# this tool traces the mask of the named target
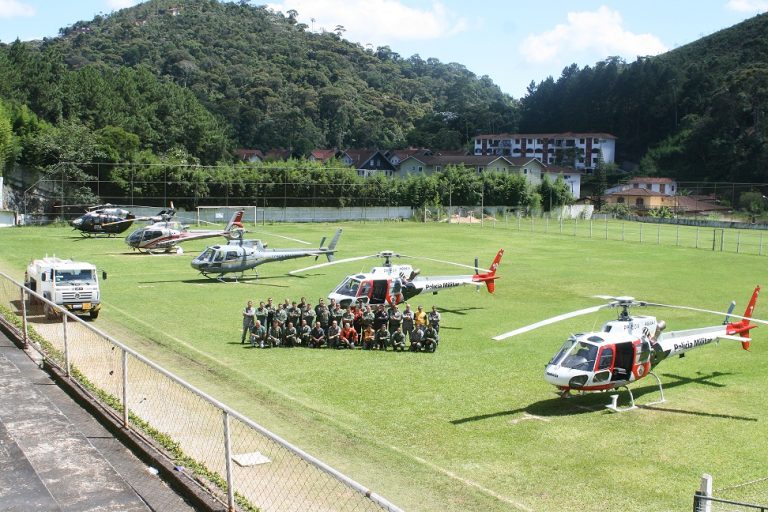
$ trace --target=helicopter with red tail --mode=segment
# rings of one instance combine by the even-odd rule
[[[652,371],[657,365],[671,356],[684,357],[687,352],[721,340],[738,341],[744,350],[748,350],[751,342],[749,331],[758,326],[750,322],[768,324],[766,321],[752,318],[760,290],[758,285],[754,290],[743,316],[732,314],[736,302],[731,303],[727,313],[692,307],[640,301],[630,297],[596,296],[611,302],[552,317],[494,337],[498,341],[522,334],[554,323],[608,308],[621,308],[618,318],[603,325],[600,331],[572,334],[545,367],[544,379],[556,387],[561,397],[568,398],[572,392],[598,392],[621,388],[627,388],[630,398],[630,406],[620,408],[617,404],[618,395],[613,395],[613,402],[606,407],[618,412],[635,408],[634,398],[628,385],[652,375],[657,379],[661,399],[653,404],[665,402],[661,381]],[[630,315],[629,310],[633,307],[658,307],[679,309],[725,316],[723,323],[719,325],[676,331],[665,332],[666,322],[652,316]]]
[[[389,251],[382,251],[376,254],[353,257],[320,264],[288,272],[292,275],[314,269],[347,262],[357,261],[369,258],[384,258],[384,265],[372,268],[369,272],[349,275],[328,295],[328,299],[333,299],[343,307],[358,302],[374,305],[381,304],[399,304],[420,293],[429,292],[435,294],[444,289],[465,285],[486,286],[489,292],[493,294],[495,287],[495,280],[500,278],[496,273],[504,252],[502,248],[496,255],[489,269],[478,268],[476,259],[474,267],[458,263],[419,256],[410,256]],[[408,264],[393,264],[393,258],[419,259],[457,266],[476,270],[474,274],[438,276],[420,276],[420,270]]]

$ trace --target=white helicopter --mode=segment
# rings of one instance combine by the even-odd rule
[[[686,352],[709,344],[718,340],[732,340],[740,342],[743,349],[748,351],[750,344],[749,331],[755,327],[750,321],[764,324],[768,322],[752,318],[760,288],[756,286],[743,316],[732,314],[736,302],[732,302],[727,313],[685,306],[670,305],[636,300],[632,297],[616,297],[598,296],[598,298],[611,299],[608,303],[567,313],[543,320],[494,337],[498,341],[567,319],[596,312],[606,308],[621,308],[618,319],[604,323],[600,331],[572,334],[546,366],[544,377],[546,381],[557,387],[560,396],[567,398],[572,390],[580,392],[596,392],[625,387],[629,391],[630,406],[621,408],[617,406],[618,395],[612,395],[612,403],[605,406],[617,412],[636,408],[634,398],[627,385],[651,375],[657,379],[661,399],[653,404],[665,402],[661,381],[652,371],[662,360],[675,355],[684,356]],[[720,325],[677,331],[663,332],[667,323],[652,316],[630,316],[629,307],[662,307],[725,315],[725,321]],[[730,316],[740,320],[732,322]]]
[[[336,246],[343,230],[338,228],[328,247],[324,247],[325,237],[321,240],[319,247],[311,249],[283,248],[268,249],[260,240],[243,240],[242,238],[231,240],[226,244],[207,247],[202,253],[192,260],[191,266],[207,277],[217,274],[216,280],[223,281],[226,274],[233,273],[240,273],[241,279],[245,271],[266,263],[304,257],[325,255],[329,263],[333,261]]]
[[[126,237],[125,242],[132,248],[141,252],[154,253],[175,251],[179,254],[183,252],[178,244],[187,241],[221,236],[230,239],[242,236],[243,226],[242,222],[243,210],[235,212],[224,230],[189,230],[187,226],[171,219],[176,210],[171,210],[167,218],[136,230]]]
[[[504,252],[503,248],[498,252],[489,269],[477,269],[477,262],[474,267],[457,263],[425,257],[410,256],[389,251],[383,251],[376,254],[354,257],[321,264],[288,272],[293,275],[306,271],[336,264],[372,258],[384,258],[384,265],[372,268],[369,273],[362,273],[348,276],[328,295],[328,299],[333,299],[343,307],[358,301],[374,305],[379,304],[398,304],[423,292],[437,293],[441,290],[463,285],[472,285],[479,286],[485,284],[489,292],[493,293],[495,288],[496,272]],[[421,272],[408,264],[391,264],[394,257],[413,258],[458,266],[475,270],[475,274],[426,277],[417,275]]]

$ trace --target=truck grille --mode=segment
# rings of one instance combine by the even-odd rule
[[[80,291],[76,292],[62,292],[62,298],[65,302],[78,301],[91,301],[93,298],[93,292],[87,291]]]

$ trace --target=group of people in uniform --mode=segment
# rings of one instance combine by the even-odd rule
[[[387,351],[390,347],[393,351],[421,351],[434,352],[438,347],[441,316],[434,305],[428,314],[420,304],[414,312],[407,302],[402,310],[398,304],[372,306],[361,302],[343,307],[332,298],[327,305],[322,297],[314,307],[303,296],[299,302],[287,300],[276,305],[270,297],[255,307],[253,301],[248,301],[243,311],[241,344],[249,342],[251,346],[260,348],[301,346],[311,348],[355,349]]]

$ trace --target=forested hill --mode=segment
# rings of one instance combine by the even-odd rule
[[[111,125],[138,136],[142,146],[158,153],[179,145],[206,163],[222,159],[236,146],[265,149],[277,147],[292,148],[298,155],[318,147],[400,147],[410,145],[449,148],[462,147],[475,132],[516,130],[520,105],[486,77],[478,77],[462,65],[414,56],[405,59],[387,48],[367,49],[342,39],[343,26],[334,33],[315,33],[296,21],[297,13],[275,13],[264,7],[212,0],[153,0],[62,29],[58,37],[41,42],[5,44],[0,52],[0,73],[10,79],[0,85],[0,97],[24,104],[47,121],[74,120],[95,131]]]
[[[657,57],[641,58],[629,64],[615,57],[580,70],[575,64],[566,68],[558,79],[549,78],[537,84],[532,83],[522,103],[521,131],[604,131],[616,135],[618,160],[640,162],[640,173],[670,175],[682,180],[753,182],[768,182],[768,14],[763,14]]]

